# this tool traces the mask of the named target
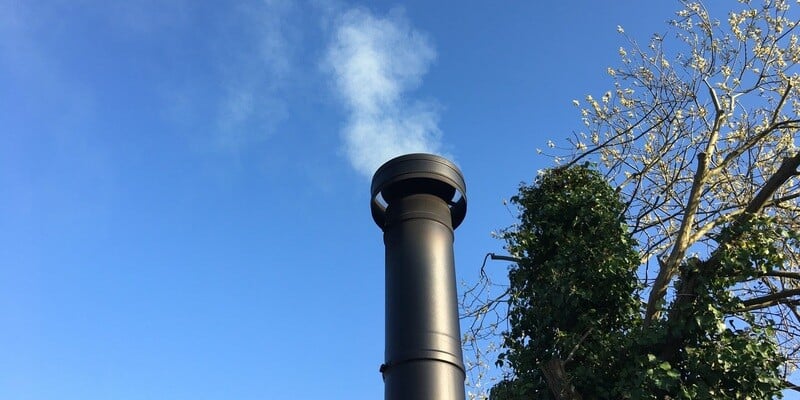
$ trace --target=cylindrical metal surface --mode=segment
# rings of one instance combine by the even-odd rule
[[[386,335],[385,362],[381,369],[385,381],[385,400],[417,399],[422,400],[463,400],[465,375],[461,350],[453,250],[453,228],[463,220],[466,209],[465,187],[460,173],[454,165],[441,157],[425,154],[412,154],[393,159],[380,168],[373,179],[373,216],[384,232],[386,279]],[[380,197],[386,204],[380,204]]]

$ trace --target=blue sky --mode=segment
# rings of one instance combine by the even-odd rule
[[[0,295],[0,399],[376,399],[384,392],[378,368],[383,360],[383,249],[381,233],[369,216],[369,178],[376,167],[391,156],[410,151],[432,151],[452,157],[466,174],[469,208],[465,223],[456,231],[456,256],[459,279],[473,282],[485,253],[503,251],[490,234],[514,221],[502,201],[551,162],[535,152],[581,128],[573,100],[605,91],[610,84],[604,70],[617,62],[618,24],[637,39],[665,29],[676,2],[595,1],[530,2],[502,7],[490,2],[404,2],[262,1],[216,2],[139,0],[131,2],[0,0]]]

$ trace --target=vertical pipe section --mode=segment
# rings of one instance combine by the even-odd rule
[[[463,176],[454,164],[443,158],[428,154],[409,154],[391,160],[378,169],[372,181],[372,213],[376,223],[384,231],[386,280],[386,327],[385,362],[380,368],[385,382],[385,400],[463,400],[465,375],[460,338],[453,247],[453,231],[464,219],[466,212],[466,194]]]

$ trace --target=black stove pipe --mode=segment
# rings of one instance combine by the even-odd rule
[[[466,212],[466,188],[462,174],[453,163],[441,157],[428,154],[409,154],[390,160],[378,169],[372,180],[372,215],[378,226],[384,231],[386,284],[386,329],[385,362],[380,369],[384,379],[386,400],[465,400],[464,384],[465,376],[460,338],[453,246],[453,231],[464,219]]]

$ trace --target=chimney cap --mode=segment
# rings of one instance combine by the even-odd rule
[[[400,156],[390,160],[382,165],[374,174],[371,187],[371,206],[373,218],[378,226],[383,228],[385,224],[385,212],[389,202],[395,198],[411,194],[421,193],[432,194],[441,198],[450,205],[453,229],[460,225],[466,214],[466,186],[462,173],[454,163],[440,156],[423,153],[414,153]]]

